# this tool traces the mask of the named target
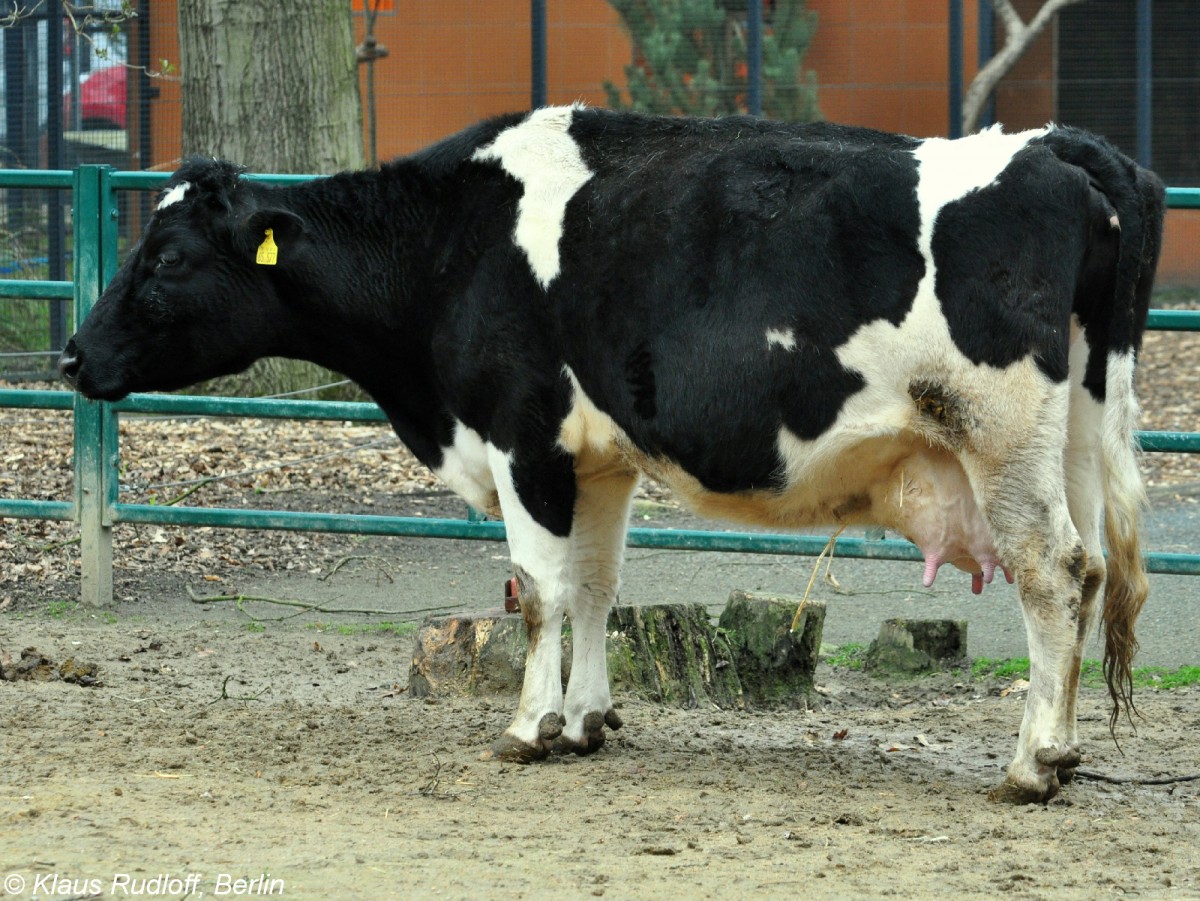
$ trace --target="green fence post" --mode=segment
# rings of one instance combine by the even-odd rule
[[[116,416],[107,403],[91,401],[76,394],[74,412],[74,444],[76,517],[81,532],[81,600],[85,605],[102,606],[112,603],[112,505],[116,498]],[[115,267],[115,210],[108,167],[85,165],[76,169],[74,187],[74,299],[76,325],[84,320]]]

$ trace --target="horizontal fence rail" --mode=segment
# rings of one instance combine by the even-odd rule
[[[371,515],[166,506],[118,502],[118,414],[233,416],[373,423],[388,421],[380,409],[372,403],[137,394],[116,403],[92,402],[65,391],[0,389],[0,407],[73,411],[75,496],[72,502],[0,498],[0,517],[77,521],[80,525],[82,556],[82,596],[85,603],[100,605],[112,602],[111,530],[115,523],[269,529],[497,541],[505,539],[504,523],[471,516],[463,520]],[[117,268],[117,192],[160,189],[169,176],[163,173],[115,172],[102,166],[82,166],[72,172],[0,170],[0,188],[72,190],[74,205],[75,276],[73,281],[0,280],[0,298],[74,299],[76,322],[81,322]],[[634,528],[628,532],[629,547],[793,555],[819,555],[832,541],[826,535]],[[921,552],[908,541],[873,537],[859,538],[837,537],[836,552],[841,557],[921,561]],[[1137,436],[1144,451],[1200,453],[1200,433],[1142,431]],[[1146,555],[1150,572],[1200,575],[1200,555],[1156,552]],[[1200,311],[1152,310],[1147,324],[1150,329],[1200,331]],[[1170,188],[1167,201],[1171,208],[1200,209],[1200,188]],[[300,183],[312,176],[247,176],[273,184]]]

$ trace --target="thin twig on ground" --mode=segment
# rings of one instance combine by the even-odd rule
[[[209,702],[209,705],[215,704],[223,700],[231,700],[247,702],[260,700],[262,695],[270,692],[271,688],[269,685],[254,695],[237,696],[229,695],[227,691],[227,684],[234,676],[226,676],[222,683],[221,692],[220,696]]]
[[[1077,769],[1075,775],[1079,778],[1114,784],[1157,785],[1166,785],[1200,780],[1200,773],[1178,776],[1152,777],[1130,777],[1112,776],[1094,771],[1082,769]]]
[[[199,596],[190,584],[185,588],[191,600],[198,604],[234,603],[238,610],[251,619],[257,621],[275,621],[291,617],[280,617],[269,620],[261,620],[244,609],[243,604],[253,602],[299,608],[299,612],[293,616],[308,612],[331,614],[348,614],[399,617],[410,617],[416,614],[443,612],[454,609],[459,605],[444,605],[406,610],[390,610],[366,608],[351,608],[331,607],[321,604],[298,600],[241,594],[206,596]]]

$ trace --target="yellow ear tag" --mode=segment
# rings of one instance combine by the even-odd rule
[[[276,265],[278,256],[278,248],[273,239],[273,229],[269,228],[265,230],[265,240],[257,247],[256,263],[260,265]]]

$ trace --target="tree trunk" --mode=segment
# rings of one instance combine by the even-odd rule
[[[263,172],[327,173],[363,165],[362,125],[350,3],[338,0],[179,0],[183,152],[226,158]]]
[[[178,0],[183,153],[230,159],[258,172],[325,174],[363,166],[362,120],[350,3],[342,0]],[[335,381],[337,377],[308,362],[267,358],[244,374],[217,381],[208,390],[218,393],[264,395],[294,392]]]

